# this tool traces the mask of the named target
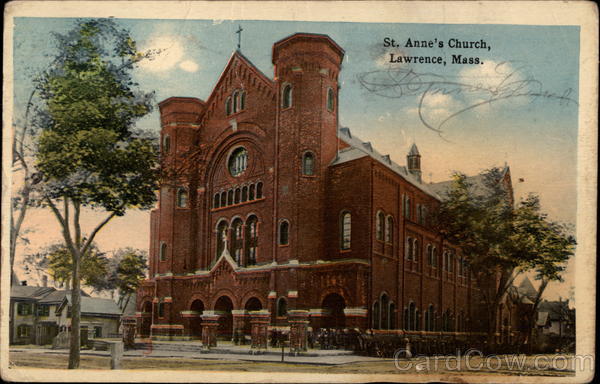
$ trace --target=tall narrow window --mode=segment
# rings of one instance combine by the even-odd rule
[[[380,308],[379,303],[377,300],[373,305],[372,324],[372,328],[375,329],[379,329],[380,327]]]
[[[223,207],[227,206],[227,193],[224,191],[222,191],[220,197],[220,206]]]
[[[235,91],[233,94],[232,98],[233,100],[233,113],[235,113],[239,111],[239,95],[238,91]]]
[[[282,94],[282,108],[288,108],[292,106],[292,86],[289,84],[284,87]]]
[[[169,153],[170,151],[170,137],[169,135],[165,135],[163,138],[163,153]]]
[[[240,203],[241,197],[241,192],[240,188],[236,188],[235,190],[234,203],[236,204]]]
[[[246,97],[246,93],[245,91],[241,91],[240,96],[240,110],[244,110],[245,109]]]
[[[411,260],[412,260],[413,254],[413,244],[414,246],[413,239],[410,237],[408,237],[406,241],[405,255],[406,259]]]
[[[213,208],[219,208],[220,206],[220,194],[218,193],[214,195],[213,206]]]
[[[158,316],[159,318],[163,318],[164,316],[164,304],[163,299],[160,299],[159,303],[158,304]]]
[[[419,259],[420,252],[418,239],[413,239],[413,251],[412,260],[418,263]]]
[[[314,175],[314,155],[310,152],[306,152],[303,157],[302,166],[302,171],[304,175]]]
[[[226,245],[228,241],[228,223],[225,221],[221,221],[217,227],[216,236],[216,243],[217,245],[215,258],[218,258],[224,251]]]
[[[251,201],[255,199],[255,186],[253,183],[249,188],[249,200]]]
[[[177,198],[177,206],[181,208],[186,208],[188,203],[188,193],[186,189],[184,188],[180,188],[178,189]]]
[[[390,303],[389,308],[389,329],[396,329],[396,308],[394,303]]]
[[[341,250],[347,250],[351,248],[351,212],[343,212],[341,216],[341,229],[340,233],[341,241]]]
[[[165,242],[161,242],[160,244],[159,253],[159,260],[161,261],[165,261],[167,256],[167,245]]]
[[[226,115],[229,116],[231,113],[232,102],[231,97],[229,97],[226,99],[225,106]]]
[[[289,222],[284,220],[280,223],[279,228],[279,245],[288,245],[289,243]]]
[[[405,194],[404,199],[404,207],[403,212],[404,210],[404,216],[408,219],[412,219],[411,210],[411,200],[409,196]]]
[[[284,298],[282,297],[278,299],[277,304],[277,316],[279,317],[283,317],[287,316],[287,300]]]
[[[435,247],[433,247],[432,252],[432,265],[433,267],[437,267],[438,263],[438,259],[437,248]]]
[[[246,233],[245,237],[246,249],[246,265],[252,265],[256,264],[256,260],[258,243],[258,220],[256,216],[250,216],[246,223]]]
[[[234,192],[232,189],[228,191],[227,200],[227,204],[229,205],[233,204],[234,198]]]
[[[256,187],[256,198],[259,199],[263,197],[263,186],[262,182],[259,182]]]
[[[409,306],[409,330],[415,330],[416,328],[417,314],[416,306],[414,302],[411,302]]]
[[[383,241],[384,219],[385,221],[383,212],[379,211],[376,216],[376,236],[377,240]]]
[[[381,319],[380,321],[381,329],[389,329],[389,299],[386,293],[381,296]]]
[[[334,92],[332,88],[329,88],[327,94],[327,108],[329,111],[333,111],[334,109]]]
[[[248,188],[249,187],[246,186],[242,187],[242,191],[241,202],[246,202],[248,199]]]
[[[388,244],[393,242],[393,217],[390,215],[388,215],[386,220],[385,233],[385,240]]]
[[[242,220],[236,219],[232,225],[232,255],[234,259],[238,265],[242,265],[243,236],[242,233],[243,229],[243,225]]]

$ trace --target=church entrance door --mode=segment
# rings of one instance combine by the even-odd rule
[[[324,298],[322,305],[323,309],[327,310],[328,314],[325,318],[323,324],[325,328],[341,328],[345,327],[345,320],[344,309],[346,306],[345,301],[341,295],[335,293],[331,293]]]
[[[217,337],[222,340],[231,340],[233,332],[233,318],[232,316],[233,304],[230,298],[226,296],[221,296],[215,304],[214,310],[219,312],[220,316],[217,330]]]
[[[202,335],[201,316],[204,310],[204,303],[200,300],[193,300],[190,310],[197,312],[196,316],[190,319],[190,332],[192,337],[200,339]]]

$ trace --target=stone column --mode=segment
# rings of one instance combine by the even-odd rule
[[[351,329],[355,329],[363,330],[368,329],[368,313],[367,308],[357,307],[355,308],[344,308],[344,312],[345,318],[346,328]]]
[[[207,349],[217,346],[217,331],[218,323],[220,315],[215,313],[215,311],[204,311],[201,316],[202,322],[202,340],[203,348]]]
[[[290,325],[290,352],[293,353],[305,352],[307,349],[307,329],[309,321],[308,318],[309,312],[305,310],[288,310],[288,321]]]
[[[251,344],[251,348],[258,351],[267,349],[268,339],[268,326],[270,322],[270,312],[267,310],[260,310],[258,311],[251,311],[249,312],[252,330],[251,334],[252,340]]]
[[[233,334],[232,336],[234,344],[238,345],[239,344],[243,344],[245,335],[244,332],[245,325],[248,318],[248,312],[245,310],[232,310],[233,324]]]

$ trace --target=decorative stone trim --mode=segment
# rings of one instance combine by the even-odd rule
[[[154,303],[158,303],[159,302],[159,298],[158,297],[154,297],[152,301]]]
[[[326,309],[318,308],[312,308],[314,309],[309,309],[309,312],[310,316],[315,317],[317,317],[326,316],[330,314],[330,311]]]
[[[172,297],[168,296],[170,297],[165,297],[163,298],[163,302],[168,303],[172,303],[173,301]]]
[[[248,315],[248,311],[239,309],[235,309],[231,311],[232,315],[237,316],[243,316]]]
[[[290,291],[292,290],[288,291],[288,295],[287,293],[288,298],[297,298],[298,296],[298,291]]]
[[[275,299],[277,297],[277,293],[274,291],[270,291],[268,295],[268,298],[271,299]]]
[[[253,316],[260,315],[264,315],[268,316],[270,315],[270,311],[268,310],[259,310],[255,311],[249,311],[248,313]]]
[[[348,317],[367,317],[368,311],[366,308],[358,307],[354,307],[356,308],[344,308],[344,315]]]
[[[226,314],[226,312],[225,311],[209,310],[205,310],[204,312],[203,310],[202,316],[220,316]]]
[[[289,262],[288,263],[292,265],[299,265],[299,261],[296,259],[292,259],[294,260],[289,260]]]
[[[181,316],[184,317],[200,317],[202,312],[190,310],[183,310],[185,311],[180,311]]]
[[[152,324],[151,327],[151,329],[184,329],[184,326],[180,324]]]

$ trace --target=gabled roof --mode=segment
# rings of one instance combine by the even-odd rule
[[[333,165],[341,164],[368,156],[377,161],[400,176],[414,186],[430,196],[439,200],[439,196],[430,188],[430,184],[426,184],[421,182],[407,170],[406,166],[401,166],[391,160],[390,155],[383,155],[373,148],[370,142],[364,142],[359,138],[351,134],[350,129],[346,127],[340,127],[337,137],[350,146],[340,150],[336,159],[330,164]]]
[[[521,282],[518,287],[518,292],[519,294],[528,298],[532,300],[537,296],[537,292],[536,290],[527,276],[521,281]]]
[[[268,77],[238,50],[235,50],[232,54],[211,92],[209,96],[206,100],[206,104],[210,105],[212,101],[216,94],[217,89],[218,90],[226,75],[229,71],[236,59],[243,63],[247,66],[260,78],[269,86],[274,87],[274,81]]]
[[[474,195],[478,196],[482,196],[489,192],[488,188],[485,183],[485,176],[481,174],[471,176],[467,176],[466,180],[471,186],[471,190]],[[452,186],[454,180],[448,180],[443,182],[433,183],[429,184],[429,187],[434,191],[441,197],[445,197],[446,193]],[[510,170],[508,166],[504,166],[502,173],[503,178]]]
[[[121,311],[113,300],[109,299],[105,299],[92,297],[87,297],[83,296],[85,297],[81,297],[81,313],[88,315],[100,315],[117,316],[121,315]],[[57,308],[57,312],[60,312],[66,304],[71,304],[71,297],[70,293],[65,296],[61,305]]]
[[[55,291],[55,288],[51,287],[24,286],[18,286],[14,285],[16,286],[11,286],[11,290],[10,297],[14,299],[26,299],[37,300],[43,297],[53,291]]]
[[[47,304],[60,303],[63,301],[66,296],[71,294],[71,290],[57,290],[53,292],[52,292],[41,299],[39,302],[43,304]],[[81,296],[84,297],[89,297],[89,295],[82,290],[81,291]]]
[[[549,301],[543,300],[539,305],[538,311],[543,312],[547,312],[550,320],[564,320],[566,314],[570,311],[573,311],[568,307],[569,302],[568,300],[562,301]]]
[[[410,148],[408,155],[411,156],[420,156],[420,154],[416,145],[414,142]]]

